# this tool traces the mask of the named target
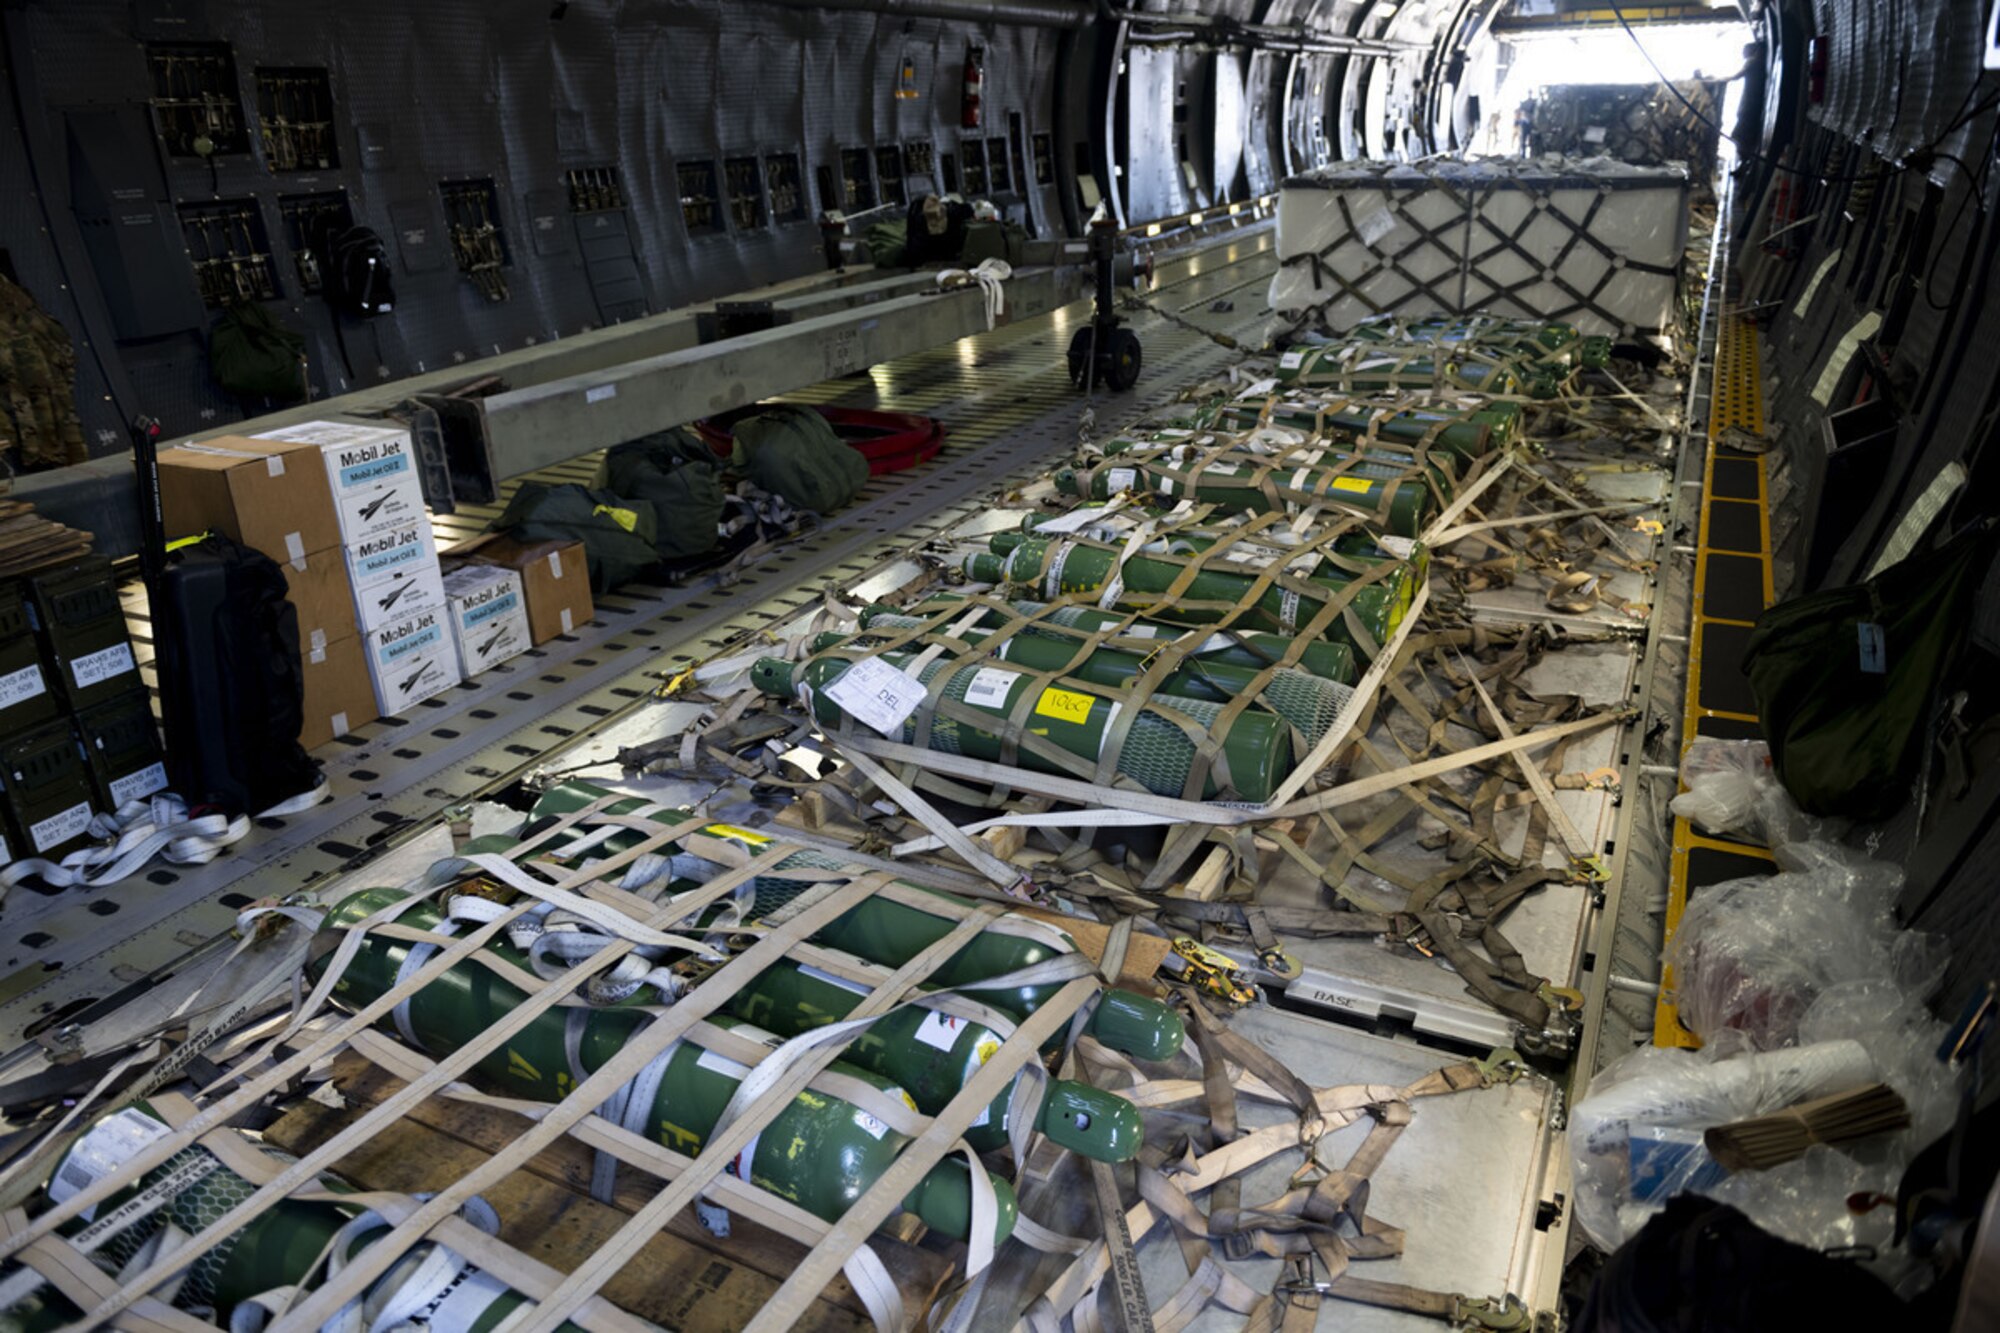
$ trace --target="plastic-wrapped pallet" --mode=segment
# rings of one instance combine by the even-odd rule
[[[1339,163],[1284,181],[1278,211],[1280,266],[1271,287],[1271,305],[1283,321],[1342,333],[1369,316],[1387,313],[1417,316],[1477,313],[1569,322],[1587,334],[1622,336],[1659,332],[1673,320],[1687,230],[1689,181],[1683,168],[1636,166],[1601,158]]]

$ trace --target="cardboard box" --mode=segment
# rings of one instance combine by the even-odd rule
[[[429,523],[405,523],[394,530],[364,541],[346,546],[346,561],[356,594],[379,583],[391,581],[427,570],[436,573],[438,566],[437,554]]]
[[[488,564],[510,569],[521,575],[531,638],[536,646],[569,632],[589,622],[594,614],[585,550],[580,542],[555,540],[526,544],[498,532],[452,548],[452,556],[476,564]]]
[[[413,568],[354,591],[353,614],[363,634],[383,627],[391,621],[422,611],[442,609],[446,603],[444,587],[438,565],[433,563]]]
[[[336,546],[308,554],[297,560],[279,562],[288,584],[287,597],[297,609],[302,653],[325,648],[326,644],[361,633],[344,550]]]
[[[303,422],[265,432],[255,438],[309,444],[321,451],[326,476],[334,499],[393,486],[406,479],[419,480],[412,443],[407,429],[398,425],[350,420]]]
[[[395,620],[363,637],[377,704],[383,716],[397,716],[461,681],[447,612],[440,607]]]
[[[353,635],[301,653],[304,688],[304,716],[299,742],[309,750],[320,748],[338,736],[347,735],[379,716],[364,641],[359,635]]]
[[[468,565],[446,576],[443,581],[461,672],[469,678],[525,651],[531,646],[521,574],[500,566]]]
[[[178,446],[158,455],[161,512],[168,540],[214,530],[282,562],[340,544],[338,522],[319,452],[314,446],[275,440],[230,436]]]

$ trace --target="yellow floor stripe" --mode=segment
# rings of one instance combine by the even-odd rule
[[[1719,441],[1732,426],[1762,437],[1766,432],[1760,349],[1753,323],[1732,312],[1724,314],[1718,330],[1696,558],[1694,620],[1690,630],[1689,659],[1682,730],[1683,749],[1694,741],[1704,717],[1754,723],[1753,715],[1703,707],[1700,702],[1701,660],[1706,625],[1746,626],[1748,622],[1705,614],[1708,556],[1713,553],[1758,559],[1762,568],[1762,605],[1769,606],[1774,599],[1768,502],[1768,474],[1762,455],[1747,455],[1756,475],[1756,500],[1716,497],[1714,483]],[[1767,849],[1704,837],[1685,819],[1675,819],[1666,920],[1666,938],[1670,943],[1688,903],[1689,853],[1701,849],[1770,860]],[[1717,505],[1755,504],[1760,550],[1750,551],[1716,545],[1710,536]],[[1654,1043],[1661,1046],[1699,1047],[1700,1041],[1680,1023],[1675,999],[1673,970],[1662,961],[1660,996],[1655,1013]]]

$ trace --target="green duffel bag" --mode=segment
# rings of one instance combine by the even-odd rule
[[[653,569],[659,562],[654,548],[658,526],[651,502],[620,496],[609,490],[594,490],[575,484],[551,486],[535,482],[524,482],[490,530],[506,532],[525,543],[553,540],[579,541],[585,548],[593,592],[609,592]]]
[[[965,226],[965,239],[960,258],[962,267],[971,268],[988,258],[1001,260],[1014,267],[1023,264],[1027,236],[1024,228],[1017,224],[998,221],[972,221]]]
[[[718,459],[711,448],[688,427],[678,427],[622,443],[608,450],[593,485],[618,495],[643,500],[652,505],[656,529],[653,548],[661,560],[674,561],[705,554],[716,546],[726,498]]]
[[[824,416],[811,408],[781,404],[770,406],[734,425],[738,465],[757,488],[778,495],[797,508],[823,514],[849,504],[870,478],[867,459],[841,439]]]
[[[263,306],[250,301],[227,308],[210,331],[209,353],[212,373],[217,383],[235,395],[287,403],[303,400],[308,392],[304,336],[278,322]]]
[[[1982,523],[1931,551],[1914,554],[1860,585],[1820,591],[1773,607],[1760,616],[1745,648],[1744,663],[1777,776],[1802,809],[1812,814],[1878,821],[1895,813],[1909,801],[1922,764],[1936,702],[1951,680],[1967,639],[1973,598],[1993,561],[1995,529]]]
[[[872,223],[863,233],[864,242],[873,264],[878,267],[904,267],[907,241],[907,225],[902,219]]]

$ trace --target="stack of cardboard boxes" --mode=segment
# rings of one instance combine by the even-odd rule
[[[432,534],[409,434],[400,426],[373,421],[335,420],[298,423],[249,437],[226,437],[171,449],[160,456],[162,504],[169,539],[217,530],[279,562],[299,614],[306,719],[301,742],[313,749],[382,715],[396,716],[477,673],[589,620],[592,613],[582,547],[571,542],[524,546],[499,536],[480,540],[473,559],[455,558],[448,586]]]
[[[460,682],[437,553],[424,503],[411,441],[406,428],[370,422],[318,421],[284,427],[257,437],[311,444],[320,450],[335,512],[346,570],[351,584],[357,645],[372,689],[373,716],[400,714]]]
[[[0,865],[18,858],[56,859],[88,841],[92,818],[163,790],[167,782],[147,692],[132,648],[109,561],[93,556],[0,584]]]

